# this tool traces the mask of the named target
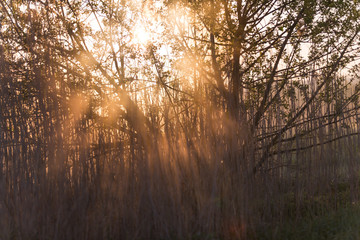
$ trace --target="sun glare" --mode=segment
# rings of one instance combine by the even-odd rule
[[[133,44],[140,45],[145,45],[151,40],[151,36],[150,32],[145,29],[145,27],[141,26],[136,26],[133,33],[132,40],[131,40]]]

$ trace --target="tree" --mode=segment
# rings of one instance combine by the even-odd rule
[[[259,135],[263,127],[261,123],[277,108],[286,118],[282,121],[274,132],[268,134],[271,140],[262,157],[253,167],[254,173],[263,165],[271,148],[299,122],[313,102],[321,101],[319,97],[329,83],[343,66],[352,61],[357,53],[356,49],[358,29],[358,22],[357,18],[358,6],[351,1],[344,1],[337,3],[310,1],[298,2],[286,1],[169,1],[169,8],[174,7],[187,9],[179,18],[188,16],[192,17],[185,24],[190,25],[194,22],[194,29],[203,29],[199,32],[179,30],[182,50],[193,57],[191,61],[198,61],[198,71],[207,82],[216,90],[218,95],[226,102],[224,111],[231,113],[232,118],[241,126],[231,126],[249,132],[244,136],[247,140],[251,135],[250,145],[257,144],[256,139],[262,139]],[[287,107],[290,103],[288,98],[295,86],[304,93],[301,99],[297,99],[295,110]],[[316,82],[316,88],[309,92],[310,82]],[[193,17],[187,11],[195,12]],[[180,28],[179,22],[173,23]],[[343,15],[341,19],[336,18]]]

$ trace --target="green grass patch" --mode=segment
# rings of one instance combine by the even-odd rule
[[[257,239],[272,240],[284,239],[293,240],[322,240],[320,239],[329,240],[353,240],[360,239],[360,205],[355,206],[350,206],[334,211],[330,212],[326,215],[306,218],[296,221],[292,221],[276,227],[269,227],[266,229],[257,233]]]

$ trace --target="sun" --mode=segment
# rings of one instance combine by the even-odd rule
[[[132,37],[131,42],[136,45],[142,45],[144,46],[148,44],[148,43],[151,39],[151,35],[149,31],[143,26],[139,24],[134,28]]]

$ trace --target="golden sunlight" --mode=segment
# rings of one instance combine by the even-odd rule
[[[138,45],[143,45],[143,46],[148,44],[148,43],[151,39],[151,33],[142,25],[139,24],[134,27],[131,43]]]

